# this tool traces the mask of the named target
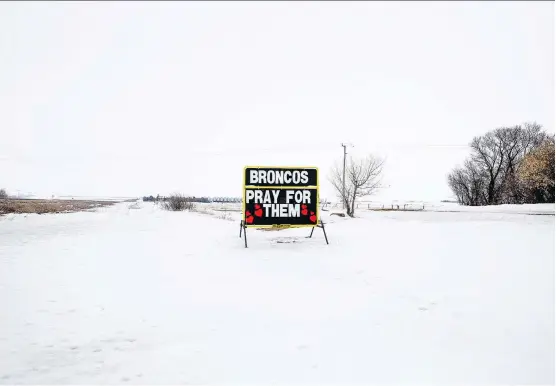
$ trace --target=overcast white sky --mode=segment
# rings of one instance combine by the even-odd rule
[[[1,2],[0,13],[0,187],[43,195],[137,196],[178,191],[198,195],[241,195],[242,171],[244,165],[296,165],[319,166],[321,174],[321,196],[334,198],[325,176],[333,163],[342,158],[341,141],[355,144],[348,152],[358,156],[372,151],[387,158],[384,183],[389,186],[376,199],[438,200],[452,196],[446,184],[446,174],[469,153],[466,146],[473,136],[501,126],[536,121],[554,133],[554,2],[349,2],[195,2],[81,2]]]

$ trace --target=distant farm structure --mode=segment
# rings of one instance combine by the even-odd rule
[[[240,203],[242,202],[242,198],[240,197],[213,197],[210,202],[217,203]]]

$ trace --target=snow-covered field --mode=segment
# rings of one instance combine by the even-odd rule
[[[325,217],[330,245],[326,246],[320,228],[307,240],[308,228],[270,232],[248,230],[249,249],[245,249],[239,235],[239,213],[232,211],[221,217],[198,213],[164,212],[151,203],[140,203],[137,210],[127,202],[90,213],[47,215],[11,215],[0,218],[0,384],[92,384],[323,383],[461,383],[554,384],[554,216],[522,215],[524,208],[493,211],[485,208],[462,212],[387,212],[359,211],[360,219]],[[553,204],[542,210],[554,214]]]

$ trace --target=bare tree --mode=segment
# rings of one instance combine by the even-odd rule
[[[0,189],[0,199],[4,199],[8,198],[8,197],[7,193],[5,189]]]
[[[522,128],[520,140],[521,140],[521,152],[520,157],[522,158],[534,149],[542,145],[545,141],[550,139],[552,137],[544,131],[541,125],[534,122],[532,123],[525,123]]]
[[[488,179],[486,186],[486,205],[494,204],[499,197],[502,187],[501,178],[505,159],[505,155],[503,148],[502,140],[495,130],[483,136],[475,137],[470,144],[472,151],[471,162],[485,172]]]
[[[472,206],[485,205],[487,198],[485,194],[488,181],[488,177],[485,172],[480,169],[477,164],[473,163],[471,160],[467,160],[462,168],[455,168],[448,177],[448,182],[457,199],[458,203],[465,205]]]
[[[502,177],[502,192],[500,203],[522,203],[526,202],[529,194],[525,185],[520,179],[518,175],[518,170],[520,165],[528,154],[541,146],[548,138],[548,134],[542,130],[542,126],[535,123],[526,123],[521,126],[516,126],[511,128],[499,129],[497,131],[503,142],[503,150],[506,155],[504,170]]]
[[[542,144],[548,136],[537,123],[527,123],[523,125],[496,129],[481,137],[475,138],[470,145],[473,151],[472,157],[488,174],[489,179],[486,205],[506,203],[524,203],[525,193],[516,174],[520,164],[528,153]]]
[[[366,158],[360,159],[350,158],[346,165],[345,192],[343,188],[343,169],[337,164],[332,170],[329,179],[343,203],[345,207],[348,216],[354,217],[355,206],[355,202],[357,198],[368,196],[373,194],[380,185],[384,162],[384,160],[369,154]]]
[[[469,205],[489,205],[505,203],[525,203],[530,195],[517,173],[521,162],[529,152],[538,147],[546,140],[547,134],[543,131],[541,126],[535,123],[526,123],[518,126],[499,128],[491,131],[482,136],[474,137],[470,144],[472,154],[463,167],[454,169],[448,177],[448,182],[460,204]]]

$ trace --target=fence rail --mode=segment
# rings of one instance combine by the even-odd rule
[[[355,203],[355,209],[378,210],[425,210],[425,203],[388,203],[366,202],[361,202],[359,203]],[[331,203],[333,204],[324,205],[322,209],[337,209],[342,208],[342,203]]]

